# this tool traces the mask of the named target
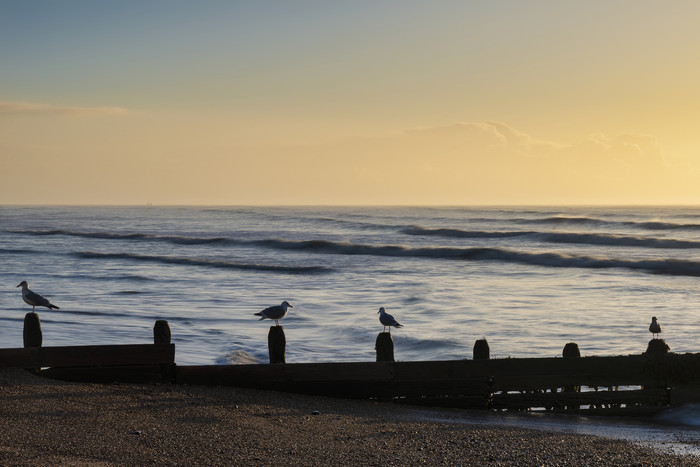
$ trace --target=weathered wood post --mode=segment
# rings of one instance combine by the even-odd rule
[[[171,331],[167,320],[156,320],[153,330],[154,336],[154,344],[171,344]]]
[[[394,362],[394,344],[392,336],[390,332],[380,332],[377,337],[375,346],[376,354],[376,361],[379,362],[385,361]]]
[[[576,358],[581,356],[580,351],[580,350],[577,343],[572,342],[566,344],[563,350],[563,357],[566,358]]]
[[[38,314],[32,312],[25,315],[23,333],[24,348],[33,347],[41,347],[43,338],[41,328],[40,320]]]
[[[170,344],[172,336],[168,321],[166,320],[156,320],[153,330],[154,338],[154,344]],[[174,364],[160,364],[160,375],[163,382],[174,381],[174,377],[175,373],[174,368]]]
[[[484,359],[490,359],[490,348],[486,338],[481,338],[483,339],[476,340],[473,349],[473,360]]]
[[[667,358],[670,348],[663,339],[658,338],[654,338],[649,341],[646,351],[641,355],[647,357],[646,371],[650,374],[661,375],[666,374],[668,370],[667,365]],[[642,385],[642,389],[653,388],[655,385]]]
[[[278,363],[285,363],[286,339],[284,332],[284,328],[281,326],[271,326],[268,335],[268,341],[270,364]]]
[[[670,349],[663,339],[655,338],[649,341],[647,349],[644,355],[655,357],[662,357],[666,355]]]
[[[565,359],[577,358],[581,358],[580,350],[578,344],[573,342],[571,342],[566,344],[563,350],[562,354]],[[580,392],[580,386],[566,386],[562,388],[562,392]],[[577,410],[580,409],[580,405],[576,405],[572,406],[568,406],[567,408],[570,409],[572,408]]]

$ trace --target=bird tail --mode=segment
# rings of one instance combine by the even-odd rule
[[[261,316],[260,320],[264,320],[265,319],[264,315],[263,317],[261,312],[257,312],[259,313],[254,313],[254,315],[259,316]]]
[[[59,307],[51,304],[47,307],[50,309],[60,309]]]
[[[393,326],[397,328],[403,327],[404,326],[398,323],[397,323]]]

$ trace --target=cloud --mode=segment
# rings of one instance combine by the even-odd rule
[[[565,148],[566,145],[550,141],[539,140],[502,122],[491,121],[487,122],[458,122],[445,126],[405,130],[405,134],[409,137],[440,147],[447,145],[455,149],[461,148],[469,152],[483,151],[519,154],[527,154],[538,153],[547,154],[555,150]]]
[[[607,164],[621,168],[634,169],[648,168],[653,170],[666,168],[670,166],[664,155],[662,147],[656,137],[650,135],[626,133],[613,137],[608,137],[602,134],[591,135],[586,141],[572,145],[564,151],[565,157],[572,158],[582,163],[597,164]]]
[[[0,101],[0,116],[108,116],[123,115],[129,112],[126,109],[117,107],[82,107],[58,106],[47,104],[38,104],[22,102],[10,102]]]
[[[556,164],[561,162],[590,165],[609,163],[623,167],[665,167],[669,165],[665,159],[662,147],[656,137],[650,135],[629,133],[608,137],[603,134],[593,134],[586,140],[575,143],[564,143],[539,139],[502,122],[491,121],[487,122],[457,122],[450,125],[404,130],[404,141],[416,151],[420,151],[431,157],[438,157],[442,153],[447,152],[452,156],[459,154],[472,159],[485,159],[495,155],[515,161],[529,155],[528,162],[545,164],[549,162]]]

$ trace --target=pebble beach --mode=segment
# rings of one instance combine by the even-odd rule
[[[700,461],[697,457],[672,455],[639,444],[593,436],[477,424],[433,422],[422,416],[423,409],[382,402],[341,400],[236,388],[175,385],[147,385],[67,383],[40,378],[17,368],[0,371],[0,465],[12,466],[74,465],[78,466],[159,465],[297,465],[302,466],[355,465],[374,465],[557,466],[561,465],[622,466],[696,466]]]

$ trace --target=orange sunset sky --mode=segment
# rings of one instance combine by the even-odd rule
[[[660,204],[700,204],[700,2],[692,1],[412,1],[182,1],[0,0],[0,204],[128,204],[307,205]]]

